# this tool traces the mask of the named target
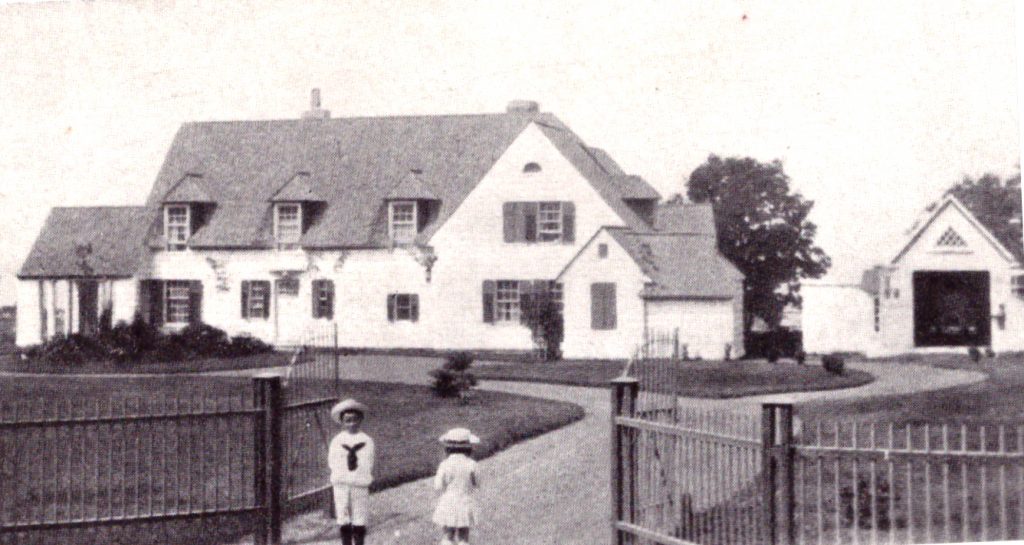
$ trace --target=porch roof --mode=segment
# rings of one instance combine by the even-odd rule
[[[147,253],[144,241],[153,218],[153,211],[145,207],[58,207],[52,209],[38,237],[18,274],[19,278],[116,277],[131,277],[140,272],[145,265]]]

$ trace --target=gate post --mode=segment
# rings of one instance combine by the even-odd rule
[[[638,380],[632,377],[622,376],[613,380],[611,385],[611,463],[612,527],[612,545],[624,545],[624,534],[615,527],[619,521],[633,522],[635,518],[636,486],[636,441],[628,436],[617,422],[617,417],[634,417],[636,413],[636,404],[639,388]]]
[[[282,439],[281,426],[283,399],[281,376],[271,375],[262,375],[254,378],[253,382],[256,404],[262,412],[257,431],[257,447],[255,471],[256,475],[256,497],[261,513],[261,523],[255,537],[256,543],[262,545],[277,545],[281,543],[283,520],[282,461]]]
[[[793,438],[793,405],[788,403],[767,403],[762,405],[762,476],[765,529],[765,542],[775,545],[793,545],[796,541],[795,508],[795,448]]]

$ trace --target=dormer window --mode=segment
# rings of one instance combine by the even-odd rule
[[[527,174],[537,173],[541,171],[541,167],[538,163],[534,162],[529,162],[523,167],[523,172]]]
[[[191,234],[190,207],[186,204],[165,205],[165,216],[164,220],[165,230],[165,236],[167,243],[167,250],[174,251],[186,250],[188,240]]]
[[[279,203],[275,205],[274,229],[275,239],[279,249],[294,249],[298,247],[299,241],[302,234],[302,208],[300,204],[296,203]]]
[[[417,205],[416,201],[393,201],[389,203],[389,237],[392,242],[400,244],[411,243],[415,238],[417,234]]]

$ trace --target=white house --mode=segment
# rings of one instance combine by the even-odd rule
[[[562,299],[566,331],[565,357],[627,357],[642,338],[645,325],[682,328],[681,336],[706,349],[706,357],[718,356],[730,342],[735,356],[743,343],[732,325],[740,319],[735,269],[725,265],[714,248],[714,227],[709,207],[660,205],[660,195],[640,177],[628,175],[603,151],[586,145],[554,115],[540,112],[535,102],[515,101],[501,114],[382,117],[331,119],[314,90],[312,109],[296,120],[185,123],[179,130],[143,207],[54,209],[19,273],[17,343],[25,347],[57,334],[93,330],[106,307],[117,322],[137,313],[169,330],[200,320],[235,334],[249,334],[279,345],[296,344],[314,324],[338,324],[341,345],[355,347],[520,350],[534,347],[529,330],[521,323],[522,297],[532,289],[549,289]],[[634,263],[628,267],[594,266],[601,274],[584,270],[586,246],[603,237],[618,245],[613,258]],[[645,236],[655,237],[660,270],[645,261]],[[726,267],[727,275],[706,274]]]
[[[878,356],[921,351],[963,350],[967,346],[990,347],[997,352],[1024,350],[1024,248],[1019,240],[1000,240],[954,196],[948,196],[913,227],[890,260],[865,272],[861,282],[855,285],[808,283],[803,284],[803,336],[805,351],[818,353],[848,351]]]

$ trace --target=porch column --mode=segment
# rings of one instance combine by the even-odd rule
[[[45,281],[41,279],[37,281],[38,293],[38,306],[37,310],[39,317],[39,330],[40,334],[39,339],[40,343],[45,342],[47,338],[48,326],[48,314],[46,309],[45,292]]]
[[[48,328],[49,336],[52,337],[58,333],[56,327],[57,323],[56,319],[57,309],[56,299],[57,295],[57,281],[53,278],[49,284],[49,298],[50,310],[48,316]]]
[[[70,278],[67,280],[68,286],[67,293],[68,291],[67,312],[67,334],[70,335],[76,332],[77,328],[76,327],[77,317],[75,311],[74,299],[76,290],[76,282]]]

